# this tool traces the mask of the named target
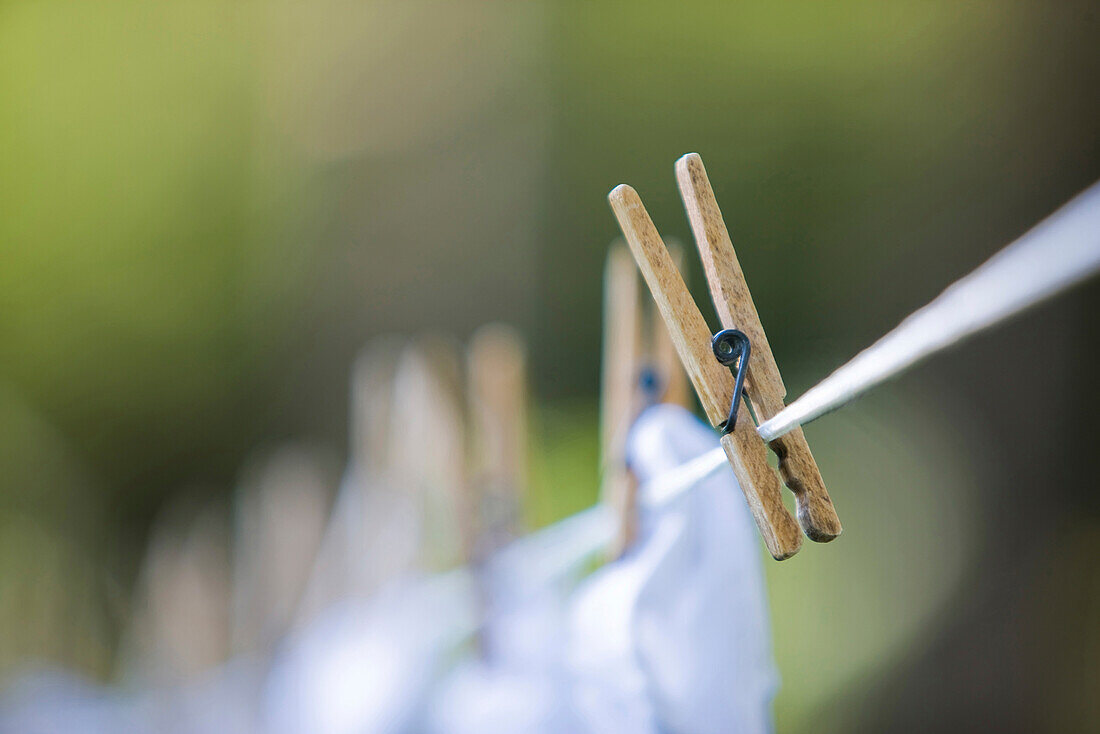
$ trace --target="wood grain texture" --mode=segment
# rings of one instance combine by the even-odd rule
[[[689,410],[694,409],[694,399],[691,394],[687,376],[677,354],[667,326],[664,321],[657,313],[650,319],[651,349],[650,361],[664,382],[664,387],[661,402],[679,405]],[[681,274],[687,285],[687,278],[683,276],[683,268],[684,256],[683,249],[677,242],[667,242],[667,248],[674,265]]]
[[[635,191],[624,183],[611,191],[609,200],[628,244],[668,328],[670,336],[711,424],[717,427],[727,418],[735,379],[728,369],[717,362],[711,350],[711,333],[673,262],[656,228]],[[746,410],[741,410],[734,430],[722,437],[722,443],[770,553],[778,560],[788,558],[799,550],[801,542],[795,523],[783,505],[779,480],[767,462],[766,450]]]
[[[676,164],[676,177],[704,267],[715,307],[724,328],[737,328],[749,337],[752,347],[745,390],[758,418],[766,421],[784,408],[785,388],[726,226],[701,159],[696,153],[684,155]],[[786,484],[795,495],[799,520],[808,537],[819,542],[827,542],[838,536],[843,529],[802,431],[798,429],[770,443],[779,460],[780,472]]]

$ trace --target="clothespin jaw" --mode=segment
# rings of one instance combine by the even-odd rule
[[[667,326],[669,335],[707,416],[713,426],[720,427],[727,418],[734,395],[734,378],[729,369],[718,362],[711,350],[711,333],[636,191],[624,183],[609,193],[609,201],[629,246]],[[783,505],[779,480],[767,462],[767,453],[747,410],[739,410],[734,429],[723,434],[721,442],[771,555],[778,560],[789,558],[799,550],[802,541],[797,524]]]
[[[786,390],[702,161],[698,154],[690,153],[679,159],[675,166],[677,181],[704,267],[713,302],[723,327],[742,331],[749,337],[751,347],[745,391],[759,421],[768,420],[783,409]],[[827,542],[838,536],[842,528],[802,430],[799,428],[771,442],[770,446],[777,455],[781,475],[795,496],[799,520],[807,536],[814,541]]]

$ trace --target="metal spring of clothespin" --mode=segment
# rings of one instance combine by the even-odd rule
[[[724,435],[733,432],[738,412],[744,392],[744,381],[747,373],[751,350],[751,343],[747,335],[736,329],[725,329],[715,334],[712,340],[712,350],[719,363],[729,367],[735,378],[735,383],[731,405],[726,421],[718,427]]]

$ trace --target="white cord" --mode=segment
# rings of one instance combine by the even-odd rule
[[[902,323],[756,429],[765,442],[773,440],[839,406],[933,354],[956,343],[1082,281],[1100,269],[1100,183],[1095,184],[969,274],[953,284],[929,304],[907,317]]]

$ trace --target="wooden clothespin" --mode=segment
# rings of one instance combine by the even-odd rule
[[[620,185],[610,193],[609,200],[639,268],[670,331],[670,336],[711,424],[724,430],[721,442],[771,555],[779,561],[795,554],[801,546],[801,536],[793,519],[783,504],[778,477],[768,464],[766,449],[747,410],[737,410],[733,428],[727,427],[729,416],[741,402],[736,379],[730,368],[718,361],[709,330],[637,193],[628,185]],[[744,331],[750,344],[748,365],[736,365],[750,395],[762,392],[760,376],[755,383],[748,376],[758,360],[756,340],[761,340],[761,356],[775,368],[740,268],[727,265],[737,261],[716,204],[710,205],[710,188],[697,156],[687,156],[676,165],[684,197],[703,258],[710,287],[725,326]],[[809,538],[821,541],[832,540],[841,530],[815,466],[812,475],[801,462],[811,455],[795,446],[799,461],[791,461],[791,445],[783,444],[784,475],[797,496],[800,517]],[[751,310],[752,324],[744,323]]]
[[[676,162],[677,180],[705,271],[712,298],[723,328],[740,330],[748,336],[752,345],[745,385],[745,391],[758,419],[768,420],[784,408],[786,390],[759,317],[700,156],[691,152]],[[842,528],[801,427],[769,443],[778,458],[780,471],[785,483],[795,496],[799,520],[807,536],[814,541],[827,542],[840,535]]]
[[[471,414],[473,452],[472,473],[478,524],[475,556],[484,556],[520,533],[520,513],[527,480],[527,446],[528,434],[527,407],[526,351],[522,338],[514,329],[502,324],[489,324],[475,331],[467,351],[468,400]]]
[[[352,367],[350,382],[350,404],[348,417],[350,440],[350,462],[358,472],[382,478],[388,473],[392,458],[390,422],[396,418],[393,414],[393,383],[400,355],[405,345],[405,339],[395,336],[382,336],[374,339],[359,352]]]
[[[394,482],[391,421],[397,417],[393,415],[393,381],[405,340],[394,335],[374,338],[358,354],[351,369],[348,419],[349,441],[348,464],[325,525],[322,541],[292,626],[300,629],[338,601],[369,596],[384,584],[404,574],[412,567],[418,548],[415,533],[409,531],[413,516],[411,501]]]
[[[627,466],[625,452],[628,431],[642,409],[653,402],[673,403],[688,407],[690,403],[686,376],[675,352],[668,329],[661,318],[647,314],[642,304],[636,268],[626,245],[617,241],[610,247],[605,267],[603,341],[600,418],[601,426],[601,499],[614,509],[617,520],[617,533],[609,551],[609,557],[616,558],[633,542],[637,528],[637,481]],[[669,247],[673,261],[682,261],[682,250],[675,243]],[[647,332],[651,335],[648,342],[641,336]]]
[[[426,337],[409,345],[400,358],[394,381],[392,444],[396,482],[416,498],[420,509],[420,538],[422,567],[428,569],[449,568],[471,559],[474,539],[472,508],[467,471],[466,418],[464,408],[462,370],[456,347],[449,339]]]
[[[649,358],[651,364],[663,382],[663,391],[659,402],[679,405],[690,410],[695,406],[689,390],[687,376],[677,354],[667,326],[659,314],[651,314],[650,327],[652,335],[651,350]],[[669,240],[666,245],[674,265],[687,282],[687,278],[683,274],[684,256],[683,249],[677,241]]]
[[[330,506],[330,488],[332,481],[324,455],[308,447],[290,444],[255,455],[244,468],[235,503],[233,582],[232,644],[235,652],[268,654],[293,625],[320,550]]]
[[[223,508],[186,493],[169,503],[153,526],[148,549],[138,577],[129,623],[122,636],[120,658],[129,675],[156,685],[176,684],[189,680],[223,663],[231,655],[230,636],[231,580],[229,571],[228,530]]]

